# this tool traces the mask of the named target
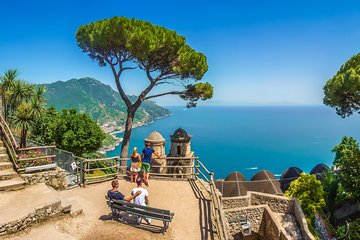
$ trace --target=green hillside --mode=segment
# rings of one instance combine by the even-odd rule
[[[47,91],[45,95],[48,106],[52,105],[59,110],[66,108],[74,108],[80,111],[88,113],[91,117],[101,125],[108,123],[115,126],[123,126],[126,118],[126,107],[124,103],[117,92],[112,89],[109,85],[106,85],[95,79],[91,78],[82,78],[78,79],[72,79],[65,82],[59,81],[49,84],[43,84],[47,87]],[[147,123],[153,121],[153,120],[167,115],[170,113],[168,109],[162,108],[152,101],[145,101],[138,110],[135,118],[135,122],[143,122]],[[135,96],[129,96],[132,101],[135,99]]]

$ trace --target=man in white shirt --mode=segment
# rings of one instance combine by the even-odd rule
[[[141,194],[140,194],[134,198],[134,204],[145,206],[149,205],[149,200],[148,195],[149,197],[148,191],[142,187],[143,180],[140,178],[136,179],[137,187],[132,189],[131,194],[131,195],[135,195],[137,192],[141,191]],[[151,219],[147,218],[145,218],[145,221],[149,224],[151,223]],[[140,224],[142,218],[138,218],[137,221],[138,224]]]

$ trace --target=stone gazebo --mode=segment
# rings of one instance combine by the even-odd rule
[[[144,141],[145,141],[145,146],[147,142],[148,143],[153,147],[155,151],[162,159],[152,159],[151,166],[166,166],[165,151],[165,140],[159,132],[155,131],[151,133],[150,133]],[[161,168],[155,167],[151,169],[152,172],[159,173],[164,173],[166,172],[166,168]],[[153,158],[155,158],[157,157],[153,155]]]
[[[194,161],[193,156],[194,158],[194,153],[191,149],[191,137],[184,129],[180,128],[175,131],[173,135],[170,136],[171,140],[171,146],[170,151],[168,155],[168,157],[182,157],[187,158],[189,159],[179,160],[174,160],[168,159],[167,161],[167,165],[170,166],[189,166],[193,165]],[[176,167],[174,168],[169,168],[168,173],[177,173],[182,174],[187,173],[185,174],[191,173],[193,172],[193,168],[188,168]],[[191,176],[189,175],[187,176],[184,177],[190,178]]]

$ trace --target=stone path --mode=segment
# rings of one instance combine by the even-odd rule
[[[69,217],[57,220],[53,220],[12,237],[10,239],[46,239],[48,235],[53,239],[137,239],[141,236],[141,239],[188,239],[192,240],[201,239],[211,239],[211,234],[204,234],[204,218],[200,217],[203,211],[207,206],[199,208],[202,203],[196,196],[192,186],[188,181],[166,181],[152,180],[148,189],[149,193],[150,205],[154,207],[168,209],[175,213],[173,221],[165,234],[157,233],[157,229],[146,224],[141,224],[140,226],[130,225],[109,220],[110,210],[106,204],[104,196],[110,187],[110,182],[106,182],[94,185],[90,185],[85,188],[78,188],[66,191],[52,193],[53,196],[62,199],[66,199],[70,198],[79,203],[83,210],[83,214],[74,218]],[[128,196],[135,184],[120,180],[120,191]],[[162,222],[157,221],[153,221],[153,225],[162,226]],[[26,201],[26,195],[22,198]],[[39,188],[38,191],[43,191]]]

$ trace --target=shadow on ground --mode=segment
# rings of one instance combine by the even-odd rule
[[[195,196],[198,200],[200,215],[199,213],[200,217],[199,222],[200,222],[199,226],[201,233],[201,239],[205,240],[209,239],[213,240],[214,239],[214,235],[212,227],[211,218],[211,201],[207,199],[206,198],[203,193],[199,188],[196,183],[192,180],[189,181],[189,182]]]
[[[153,224],[144,224],[145,220],[143,218],[140,225],[137,222],[137,217],[135,216],[130,215],[126,213],[121,213],[121,218],[117,217],[114,217],[111,212],[107,215],[103,215],[98,219],[104,222],[108,221],[117,222],[121,224],[125,224],[132,227],[144,230],[149,231],[153,233],[162,233],[162,226],[160,226]]]

